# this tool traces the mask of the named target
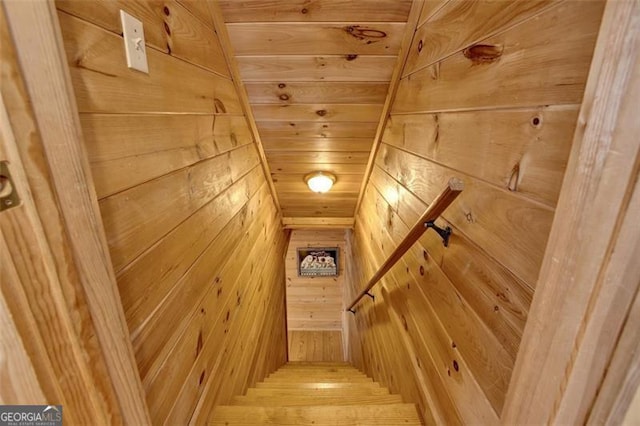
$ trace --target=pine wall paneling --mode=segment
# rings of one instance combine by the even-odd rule
[[[317,218],[316,224],[328,217],[342,218],[353,217],[359,191],[342,192],[340,197],[301,193],[305,187],[303,176],[316,170],[327,171],[337,175],[339,185],[344,179],[363,181],[364,172],[402,42],[412,2],[408,0],[379,0],[356,2],[340,0],[321,0],[311,1],[219,1],[242,80],[247,90],[249,102],[274,180],[287,180],[291,185],[275,185],[284,218],[295,220]]]
[[[286,293],[289,360],[294,361],[344,361],[344,353],[342,332],[343,294],[345,263],[344,253],[345,247],[345,229],[293,229],[286,257]],[[297,267],[297,248],[308,247],[339,247],[339,275],[335,277],[299,277]]]
[[[347,239],[347,276],[344,301],[348,304],[452,176],[465,180],[465,190],[437,222],[454,228],[449,248],[444,248],[437,234],[429,230],[374,289],[375,301],[365,298],[348,318],[349,360],[409,400],[417,401],[426,422],[498,424],[536,283],[564,173],[602,13],[604,2],[515,2],[510,7],[493,10],[499,3],[483,2],[428,2],[420,20],[355,224]]]
[[[289,330],[341,330],[342,296],[344,281],[345,262],[344,255],[344,230],[315,230],[299,229],[292,231],[291,238],[286,258],[287,288],[287,321]],[[302,277],[298,275],[297,264],[297,248],[305,248],[308,247],[339,247],[339,275],[335,277]]]
[[[130,1],[94,2],[63,0],[56,3],[102,217],[138,367],[153,422],[170,424],[205,423],[212,407],[240,393],[286,361],[286,349],[283,261],[287,240],[261,168],[259,157],[215,29],[209,7],[206,1]],[[149,75],[126,69],[118,10],[123,9],[144,23],[150,71]]]

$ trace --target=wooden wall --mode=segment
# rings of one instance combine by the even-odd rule
[[[451,424],[474,423],[498,425],[553,218],[602,13],[603,2],[553,1],[499,2],[481,1],[471,2],[426,2],[356,221],[355,230],[347,237],[347,303],[355,295],[453,175],[464,180],[467,188],[438,221],[454,228],[449,248],[445,248],[435,233],[429,230],[375,288],[375,303],[366,297],[348,321],[351,362],[408,399],[417,402],[426,422]]]
[[[326,330],[321,331],[313,330],[294,330],[288,332],[288,345],[289,361],[322,362],[342,362],[345,360],[343,346],[342,332]]]
[[[64,406],[64,419],[67,424],[149,424],[150,420],[115,280],[110,261],[93,185],[86,180],[89,170],[83,148],[79,121],[63,52],[59,50],[60,36],[55,6],[47,2],[3,2],[0,7],[0,159],[2,163],[0,201],[0,405],[51,404]]]
[[[342,330],[342,306],[345,263],[344,257],[345,241],[345,230],[323,230],[301,229],[292,231],[290,242],[286,257],[286,283],[287,311],[287,325],[289,330]],[[339,277],[299,277],[297,269],[297,253],[296,249],[305,247],[339,247],[340,252],[338,261],[339,271]]]
[[[56,3],[90,162],[120,294],[153,423],[180,424],[205,422],[213,404],[224,403],[286,361],[286,344],[283,259],[287,242],[259,162],[259,158],[205,1],[125,1],[95,2],[63,0]],[[118,12],[121,8],[144,22],[150,74],[127,70]]]
[[[292,231],[286,257],[286,296],[289,361],[344,361],[344,356],[342,328],[343,308],[343,294],[345,263],[345,231],[338,229],[297,229]],[[339,247],[338,265],[339,269],[339,277],[299,277],[297,267],[297,249],[306,247]]]

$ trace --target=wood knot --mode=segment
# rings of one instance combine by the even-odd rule
[[[434,64],[429,68],[430,78],[433,80],[438,80],[440,76],[440,62],[438,62]]]
[[[516,163],[512,169],[510,177],[508,184],[508,189],[511,191],[517,191],[519,182],[520,174],[520,163]]]
[[[286,87],[286,84],[284,83],[279,83],[278,86],[278,88],[282,88],[281,89]]]
[[[423,258],[426,260],[428,260],[428,252],[425,250],[423,250]]]
[[[455,342],[453,340],[451,344],[452,348],[456,348],[457,346]]]
[[[223,102],[217,98],[214,98],[214,108],[216,113],[227,113],[226,108]]]
[[[418,45],[417,49],[419,53],[422,51],[423,47],[423,40],[420,40],[418,44]]]
[[[346,33],[359,40],[363,40],[367,39],[367,45],[374,41],[385,38],[388,35],[383,31],[377,30],[373,28],[362,27],[359,25],[351,25],[344,28]],[[369,40],[373,38],[375,40]]]
[[[327,111],[323,109],[321,110],[316,111],[316,114],[321,117],[324,117],[327,113]]]
[[[542,122],[541,117],[537,116],[536,116],[532,118],[531,122],[532,126],[536,128],[540,126]]]
[[[198,335],[197,341],[196,352],[196,358],[202,349],[203,345],[203,340],[202,331],[200,331]]]
[[[169,16],[170,15],[170,11],[168,7],[166,6],[164,6],[163,11],[166,16]]]
[[[302,14],[306,14],[308,13],[308,9],[307,8],[303,8],[302,10],[301,8],[301,12]]]
[[[352,61],[356,59],[357,59],[358,55],[356,54],[347,54],[345,57],[347,61]]]
[[[472,213],[470,212],[469,212],[465,214],[465,217],[468,223],[474,223],[474,218]]]
[[[463,53],[465,57],[469,59],[475,64],[485,64],[494,62],[500,58],[503,52],[503,47],[499,45],[490,45],[478,44],[464,49]]]
[[[280,96],[279,94],[279,99],[285,101],[289,100],[289,95],[287,94],[281,94]]]
[[[456,360],[454,360],[453,363],[454,370],[457,372],[459,371],[459,366]]]
[[[203,383],[205,376],[205,371],[202,371],[202,372],[199,378],[199,384],[201,385]]]
[[[166,32],[169,36],[171,35],[171,31],[169,26],[167,22],[164,22],[164,28]]]
[[[425,271],[424,266],[421,265],[419,269],[419,272],[421,276],[424,276]]]

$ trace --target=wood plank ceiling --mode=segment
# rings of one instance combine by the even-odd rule
[[[368,160],[398,54],[412,0],[275,0],[220,0],[220,4],[241,76],[245,86],[281,206],[283,218],[352,218]],[[337,180],[332,190],[325,194],[313,194],[304,183],[304,175],[318,169],[336,174]]]

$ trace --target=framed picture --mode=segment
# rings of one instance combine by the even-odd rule
[[[339,247],[324,248],[307,247],[305,248],[297,248],[298,275],[309,277],[326,277],[339,275]]]

